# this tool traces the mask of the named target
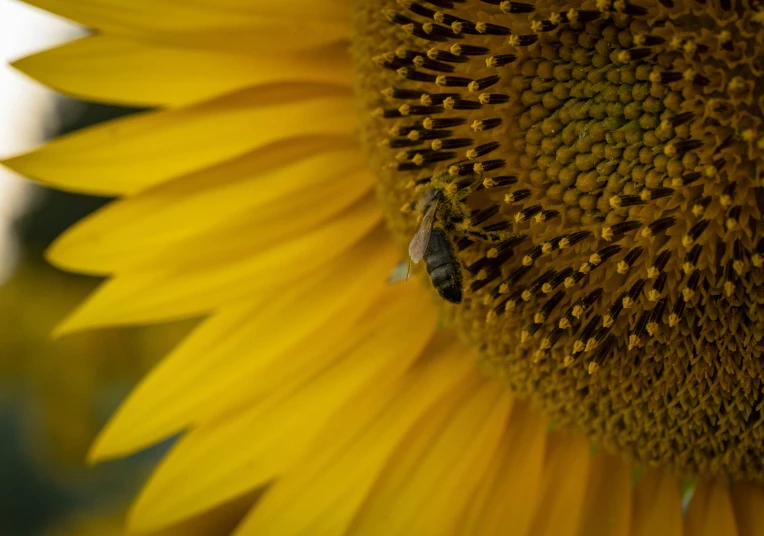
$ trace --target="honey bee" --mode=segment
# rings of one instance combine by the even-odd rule
[[[461,235],[471,240],[486,243],[496,243],[510,238],[512,233],[497,228],[489,230],[479,227],[478,223],[482,218],[473,218],[476,214],[467,207],[465,199],[483,185],[482,176],[456,179],[448,170],[419,182],[420,186],[426,188],[423,194],[415,205],[418,213],[422,214],[422,219],[409,245],[408,251],[411,261],[417,264],[420,260],[424,259],[432,284],[442,298],[454,304],[461,303],[463,296],[463,277],[461,263],[457,256],[454,244],[450,237],[451,233]]]
[[[434,227],[438,208],[444,200],[443,192],[431,187],[420,200],[419,204],[423,210],[423,216],[418,228],[411,241],[408,250],[410,258],[415,264],[424,259],[428,274],[434,287],[442,298],[452,303],[457,304],[461,303],[463,291],[462,285],[463,281],[461,265],[456,256],[453,245],[443,229]]]

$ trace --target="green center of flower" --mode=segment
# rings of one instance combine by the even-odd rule
[[[764,482],[763,358],[764,242],[759,233],[763,204],[764,106],[764,13],[755,2],[662,0],[655,5],[605,0],[560,5],[493,0],[403,0],[359,3],[354,51],[359,71],[359,97],[365,113],[364,136],[390,227],[403,247],[422,232],[422,216],[439,243],[414,246],[423,257],[445,313],[497,375],[515,391],[539,401],[556,424],[576,427],[604,448],[625,453],[641,463],[667,466],[683,474],[720,475]],[[446,281],[462,294],[444,294],[435,267],[457,267],[459,276]]]

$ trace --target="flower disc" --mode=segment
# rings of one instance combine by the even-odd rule
[[[582,429],[596,444],[628,454],[638,462],[671,467],[677,472],[764,481],[764,433],[761,411],[764,240],[758,235],[762,212],[764,69],[764,13],[756,2],[731,0],[640,2],[523,2],[492,0],[403,0],[359,3],[355,52],[366,115],[364,136],[390,226],[403,247],[412,239],[421,215],[415,204],[432,188],[441,192],[444,200],[433,224],[447,233],[464,276],[464,301],[455,307],[442,300],[443,310],[494,371],[514,389],[542,404],[554,423]]]

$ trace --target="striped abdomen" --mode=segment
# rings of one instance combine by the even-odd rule
[[[462,281],[461,266],[454,253],[453,247],[443,231],[439,229],[433,229],[423,258],[425,262],[427,271],[434,287],[442,298],[450,302],[457,304],[462,301]]]

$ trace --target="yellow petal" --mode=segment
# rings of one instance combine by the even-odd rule
[[[306,84],[297,86],[286,84],[248,89],[191,107],[139,114],[82,130],[56,139],[35,151],[7,160],[5,164],[19,173],[60,189],[106,195],[118,195],[136,192],[162,182],[241,155],[270,143],[293,137],[320,134],[349,135],[356,125],[355,110],[347,90],[337,87]]]
[[[640,478],[635,487],[634,492],[632,532],[632,536],[681,536],[683,531],[682,522],[682,503],[679,483],[675,477],[660,470],[649,469]]]
[[[425,534],[440,535],[455,534],[456,526],[473,492],[482,479],[503,434],[512,399],[504,387],[497,382],[488,380],[439,430],[417,428],[405,439],[388,464],[383,468],[379,479],[357,516],[349,533],[363,536]]]
[[[346,52],[346,43],[330,45],[302,52],[287,52],[250,55],[214,50],[182,48],[110,35],[94,35],[15,61],[14,67],[51,88],[80,99],[131,106],[181,106],[208,99],[243,88],[264,84],[286,82],[316,82],[352,86],[352,67]]]
[[[232,533],[243,518],[262,494],[264,487],[241,496],[224,504],[195,516],[188,518],[177,524],[149,533],[136,533],[121,526],[118,535],[123,536],[196,536],[227,535]],[[100,533],[86,536],[105,536]]]
[[[297,239],[273,245],[261,251],[234,252],[228,257],[211,258],[198,264],[148,267],[140,272],[116,275],[100,287],[56,329],[58,335],[80,329],[112,325],[148,323],[190,317],[210,312],[222,306],[246,300],[265,299],[277,293],[282,286],[305,277],[338,257],[360,240],[377,241],[368,234],[379,225],[380,217],[376,200],[370,195],[340,216]],[[383,234],[379,228],[375,233]]]
[[[172,450],[149,481],[132,509],[130,523],[132,530],[149,531],[196,514],[263,484],[287,470],[304,452],[319,429],[348,399],[380,378],[389,379],[401,374],[420,353],[430,338],[435,325],[434,309],[419,292],[403,292],[405,288],[399,285],[393,301],[376,309],[378,329],[334,363],[297,385],[273,381],[274,396],[259,403],[243,403],[245,409],[226,418],[219,418],[190,432]]]
[[[114,202],[76,224],[59,237],[47,253],[49,261],[65,270],[104,275],[139,264],[178,263],[184,251],[197,252],[199,240],[207,240],[208,244],[230,243],[230,247],[260,249],[269,241],[282,240],[286,230],[297,225],[307,229],[373,186],[368,173],[358,174],[364,163],[356,144],[347,147],[321,139],[311,144],[292,141],[276,148],[268,147],[222,165],[165,183],[129,198]],[[222,236],[209,236],[216,228]],[[299,210],[303,204],[309,210]],[[340,146],[327,151],[334,144]],[[162,253],[166,258],[156,259]]]
[[[506,432],[497,451],[498,457],[484,484],[480,489],[464,518],[459,534],[471,534],[483,536],[498,535],[506,535],[508,527],[512,527],[513,534],[521,535],[526,534],[539,504],[540,499],[539,495],[543,471],[545,447],[547,438],[546,424],[544,416],[524,402],[516,401],[512,410]]]
[[[108,34],[137,37],[155,42],[201,48],[219,48],[260,53],[264,51],[306,49],[346,38],[350,30],[350,10],[346,2],[336,0],[316,2],[309,0],[286,2],[261,1],[248,3],[237,0],[203,0],[191,2],[172,2],[153,0],[25,0],[30,4]]]
[[[587,482],[586,496],[584,500],[582,521],[578,532],[579,536],[631,536],[632,496],[631,465],[618,457],[609,454],[601,453],[593,457]]]
[[[384,278],[396,256],[389,242],[381,239],[361,243],[337,263],[328,265],[307,281],[297,281],[268,300],[242,304],[224,310],[204,322],[144,379],[121,406],[96,441],[90,454],[91,461],[128,454],[179,431],[203,416],[222,411],[244,397],[262,397],[269,393],[269,379],[285,382],[302,372],[311,372],[359,338],[346,334],[385,288]],[[358,326],[359,337],[366,333],[367,325]]]
[[[344,407],[318,436],[310,453],[274,484],[236,532],[237,536],[269,534],[283,536],[303,534],[339,535],[343,533],[394,449],[410,430],[438,420],[443,412],[450,414],[453,408],[466,404],[469,396],[481,382],[470,359],[463,359],[460,346],[449,334],[442,332],[433,346],[429,348],[424,360],[399,381],[387,382],[382,379]]]
[[[550,433],[546,455],[544,473],[539,502],[531,528],[526,534],[530,536],[573,536],[577,534],[582,519],[582,504],[587,487],[590,462],[590,445],[584,437],[560,432]]]
[[[747,483],[745,484],[735,484],[732,490],[733,504],[735,516],[739,536],[759,536],[764,535],[764,490],[760,484]]]
[[[685,536],[738,536],[736,522],[728,485],[723,483],[699,482],[688,507],[685,522]]]

